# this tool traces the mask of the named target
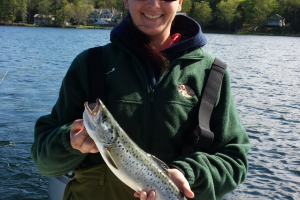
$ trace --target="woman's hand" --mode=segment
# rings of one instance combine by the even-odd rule
[[[187,180],[184,176],[179,170],[175,169],[170,169],[168,170],[171,176],[171,179],[179,189],[179,190],[183,192],[184,195],[189,198],[194,198],[194,194],[191,190],[190,186]],[[147,193],[143,191],[141,194],[137,193],[134,194],[135,197],[140,197],[140,200],[155,200],[155,193],[154,191],[150,191],[147,197]]]
[[[72,147],[82,152],[83,153],[95,153],[99,152],[99,151],[96,145],[92,139],[91,139],[86,130],[83,124],[83,119],[78,119],[73,122],[72,127],[70,133],[70,142]]]
[[[179,189],[181,191],[182,191],[185,196],[189,198],[194,198],[194,194],[191,190],[190,186],[187,180],[181,172],[177,169],[168,169],[169,173],[171,176],[170,178]]]

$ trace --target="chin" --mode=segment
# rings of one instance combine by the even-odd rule
[[[138,27],[140,31],[141,31],[145,34],[151,36],[156,36],[163,35],[163,30],[150,28],[144,27],[140,27],[142,26]]]

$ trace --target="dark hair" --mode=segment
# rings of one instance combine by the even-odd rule
[[[155,74],[160,74],[166,69],[169,62],[168,60],[163,53],[157,50],[153,43],[150,39],[149,36],[144,33],[137,28],[133,23],[130,13],[128,13],[128,16],[124,18],[125,25],[127,26],[127,29],[131,35],[135,40],[135,44],[134,44],[137,51],[142,55],[144,60],[148,61],[154,68]]]

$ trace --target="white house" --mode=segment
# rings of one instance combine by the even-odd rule
[[[120,11],[118,11],[114,8],[99,8],[94,10],[89,17],[88,22],[90,23],[94,23],[100,21],[115,22],[117,18],[122,18],[122,12]]]
[[[271,16],[268,21],[268,26],[278,26],[280,27],[285,26],[285,19],[279,15],[278,14],[274,14],[276,15]]]
[[[49,16],[36,14],[34,16],[34,24],[37,25],[42,25],[50,23],[51,24],[55,19],[53,15],[47,15]],[[48,21],[47,19],[48,17]]]

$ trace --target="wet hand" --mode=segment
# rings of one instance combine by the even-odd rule
[[[134,193],[135,198],[136,197],[139,197],[140,199],[141,200],[155,200],[155,193],[154,191],[150,191],[148,194],[144,191],[142,191],[141,194],[137,193],[138,192]]]
[[[70,142],[72,147],[82,152],[83,153],[95,153],[99,152],[99,151],[96,145],[92,139],[91,139],[86,130],[83,124],[83,119],[78,119],[73,122],[72,127],[70,133]]]

